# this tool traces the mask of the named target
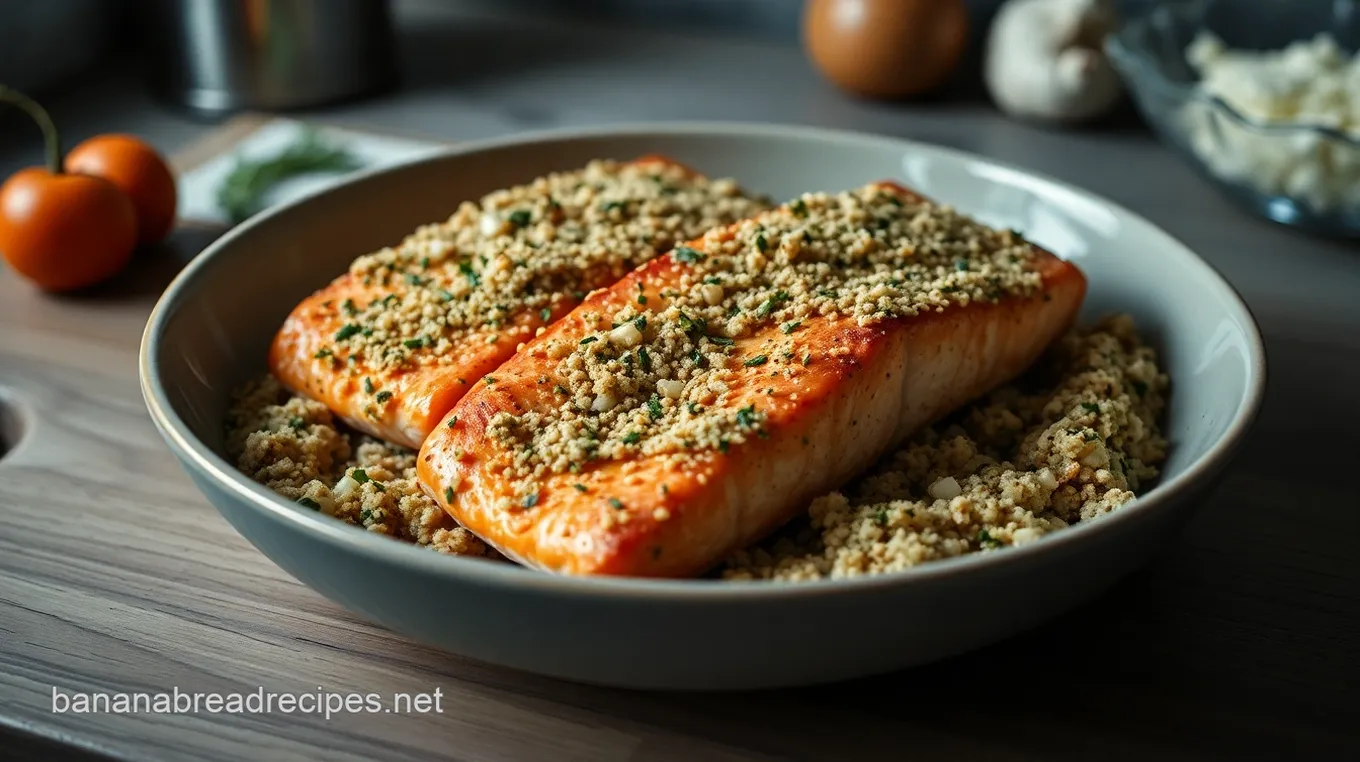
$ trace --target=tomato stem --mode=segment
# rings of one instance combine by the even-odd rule
[[[48,169],[53,174],[60,174],[62,170],[62,152],[59,134],[50,116],[42,106],[26,95],[4,85],[0,85],[0,103],[8,103],[26,112],[38,125],[42,131],[45,139]]]

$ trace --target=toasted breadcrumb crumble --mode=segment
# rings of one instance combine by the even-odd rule
[[[532,314],[548,319],[565,313],[593,287],[609,283],[678,243],[768,208],[769,200],[748,196],[732,179],[710,179],[669,163],[596,160],[579,170],[549,174],[522,185],[490,193],[475,202],[464,202],[447,221],[420,227],[399,244],[355,259],[348,272],[352,278],[383,293],[364,303],[351,300],[326,305],[340,329],[318,355],[338,368],[348,364],[371,369],[395,369],[456,362],[458,345],[466,340],[519,342],[531,338],[523,317]]]
[[[719,572],[723,578],[792,581],[872,575],[902,570],[933,560],[1021,545],[1078,522],[1095,519],[1125,505],[1157,475],[1168,446],[1158,426],[1166,401],[1168,378],[1158,367],[1154,351],[1140,341],[1129,316],[1117,316],[1064,337],[1022,382],[1003,387],[915,436],[910,443],[844,489],[813,501],[805,518],[757,546],[736,553]]]
[[[815,346],[800,329],[814,321],[848,319],[862,327],[973,302],[1035,295],[1043,283],[1035,267],[1036,250],[1018,234],[985,226],[951,208],[883,186],[873,185],[839,194],[809,193],[768,213],[708,232],[692,246],[680,246],[668,255],[681,273],[675,286],[654,291],[644,279],[633,302],[611,314],[587,313],[596,330],[583,338],[559,336],[545,346],[558,363],[549,379],[557,394],[555,408],[518,414],[502,410],[491,419],[486,434],[502,446],[500,458],[519,492],[529,492],[543,476],[578,471],[591,462],[664,455],[674,468],[764,434],[762,404],[735,404],[729,392],[754,370],[794,381],[842,349]]]
[[[797,581],[875,575],[903,570],[935,560],[1027,543],[1077,522],[1092,520],[1125,506],[1158,475],[1168,446],[1159,426],[1170,384],[1128,316],[1115,316],[1066,335],[1021,379],[961,408],[944,421],[921,431],[905,446],[841,490],[812,501],[806,515],[762,543],[735,554],[714,574],[724,579]],[[447,553],[505,559],[461,526],[423,494],[415,479],[414,452],[349,432],[323,405],[285,392],[270,376],[248,383],[235,396],[228,420],[227,453],[243,473],[289,499],[352,524]]]
[[[227,422],[226,451],[239,470],[284,497],[348,523],[439,551],[458,555],[500,558],[498,553],[457,523],[420,489],[416,478],[415,453],[356,433],[341,425],[323,404],[287,392],[269,375],[245,384],[234,396]]]

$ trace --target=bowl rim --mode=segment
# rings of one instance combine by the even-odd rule
[[[1134,90],[1147,86],[1180,102],[1178,106],[1196,102],[1249,130],[1283,137],[1303,133],[1311,133],[1360,150],[1360,137],[1334,127],[1309,122],[1269,121],[1244,114],[1221,97],[1203,91],[1193,83],[1178,82],[1165,76],[1154,55],[1145,46],[1134,43],[1133,36],[1161,18],[1183,18],[1188,13],[1202,14],[1212,0],[1183,0],[1154,6],[1149,10],[1126,19],[1117,31],[1106,35],[1104,48],[1108,58],[1121,73],[1123,80]]]
[[[259,213],[218,238],[185,266],[168,285],[150,313],[139,349],[139,382],[150,416],[176,456],[249,509],[309,532],[335,550],[361,554],[374,561],[452,582],[570,598],[619,598],[739,604],[755,599],[801,599],[866,592],[1022,564],[1040,554],[1054,554],[1111,533],[1169,507],[1176,495],[1213,480],[1233,458],[1258,415],[1266,388],[1265,347],[1255,317],[1231,283],[1187,246],[1145,218],[1108,199],[1046,175],[969,152],[923,142],[844,130],[754,122],[671,121],[620,123],[539,130],[464,143],[398,164],[355,172],[342,183]],[[457,156],[534,144],[648,136],[655,137],[762,137],[877,146],[903,152],[923,152],[955,161],[1018,173],[1045,188],[1100,204],[1178,248],[1186,255],[1186,265],[1220,286],[1230,309],[1235,308],[1247,339],[1248,371],[1242,398],[1223,436],[1181,473],[1161,483],[1126,507],[1091,522],[1081,522],[1022,546],[937,560],[900,572],[863,577],[794,583],[760,580],[674,579],[553,574],[515,564],[447,555],[367,531],[316,512],[307,511],[250,479],[198,438],[175,411],[158,374],[157,350],[174,308],[186,300],[234,242],[255,228],[337,189],[417,164],[445,161]]]

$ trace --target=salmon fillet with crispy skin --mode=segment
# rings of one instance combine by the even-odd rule
[[[422,446],[418,459],[419,482],[460,523],[521,564],[561,573],[679,577],[699,574],[803,512],[810,500],[837,488],[920,427],[1019,374],[1073,323],[1085,292],[1085,278],[1076,267],[1006,231],[995,231],[893,184],[881,183],[838,195],[808,194],[776,210],[718,230],[641,267],[609,288],[595,293],[471,390]]]
[[[358,258],[346,273],[299,303],[278,331],[269,353],[269,369],[287,389],[322,402],[354,428],[413,449],[472,385],[511,356],[534,332],[570,311],[592,289],[606,285],[676,244],[769,207],[766,202],[746,196],[732,180],[711,180],[668,159],[653,156],[626,163],[599,160],[578,171],[555,174],[463,204],[445,223],[422,227],[397,246]]]

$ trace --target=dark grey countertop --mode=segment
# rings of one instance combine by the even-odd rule
[[[1266,338],[1271,381],[1263,415],[1220,491],[1160,558],[1103,598],[1036,632],[960,660],[839,690],[821,733],[880,733],[913,722],[927,755],[1021,759],[1155,758],[1194,759],[1360,758],[1354,687],[1360,683],[1360,494],[1354,477],[1360,433],[1360,244],[1314,238],[1246,215],[1162,145],[1131,114],[1088,132],[1058,131],[1007,121],[982,99],[961,97],[909,104],[865,103],[847,98],[820,82],[795,46],[777,40],[590,27],[537,17],[456,16],[409,2],[402,17],[404,86],[395,95],[316,111],[325,122],[455,139],[472,139],[543,127],[678,119],[780,122],[857,130],[936,143],[995,157],[1074,183],[1138,211],[1186,243],[1227,277],[1255,312]],[[117,64],[48,102],[71,142],[105,130],[134,132],[173,152],[210,128],[151,101],[130,63]],[[745,703],[725,699],[713,710],[701,701],[642,702],[632,720],[678,727],[657,707],[670,706],[692,733],[759,754],[793,757],[818,754],[777,741],[779,707],[810,697],[809,692],[750,697],[752,733],[722,714]],[[39,159],[38,142],[8,124],[0,133],[0,176]],[[970,718],[1023,718],[1024,722],[977,727]],[[1052,738],[1041,725],[1048,712],[1064,736]],[[1039,659],[1059,660],[1051,670],[1017,665]],[[913,684],[935,692],[945,708],[914,692]]]

